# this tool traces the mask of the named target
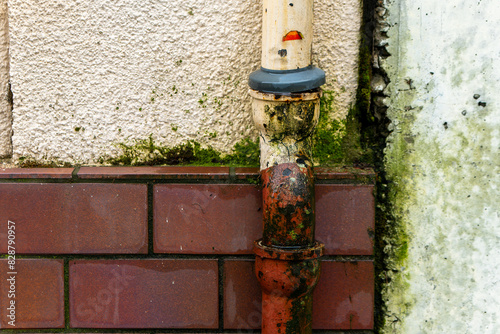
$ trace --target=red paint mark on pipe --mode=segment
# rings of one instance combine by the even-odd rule
[[[299,40],[303,39],[303,36],[301,32],[295,30],[288,32],[283,38],[283,42],[293,40]]]

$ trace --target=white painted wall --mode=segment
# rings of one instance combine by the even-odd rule
[[[500,95],[498,91],[500,80],[500,43],[495,42],[500,33],[500,12],[497,0],[460,1],[408,0],[387,0],[389,31],[388,50],[392,54],[383,65],[392,80],[386,90],[393,133],[389,138],[386,154],[386,164],[393,191],[390,200],[395,208],[397,231],[407,231],[409,244],[408,257],[402,260],[394,257],[389,262],[394,272],[393,281],[385,286],[384,298],[387,304],[385,333],[477,334],[475,333],[500,333],[500,224],[499,210],[500,190]]]
[[[261,5],[259,0],[211,1],[181,0],[122,0],[118,1],[96,0],[8,0],[11,52],[11,81],[14,98],[13,121],[13,145],[14,161],[21,156],[62,160],[71,162],[92,163],[103,154],[116,154],[115,144],[146,138],[151,134],[158,142],[171,145],[193,139],[226,152],[241,138],[256,135],[250,116],[250,100],[247,83],[248,75],[260,66],[261,24]],[[317,0],[315,4],[315,26],[313,62],[327,72],[327,89],[337,92],[337,118],[345,117],[356,91],[360,17],[360,3],[356,0],[339,1]]]

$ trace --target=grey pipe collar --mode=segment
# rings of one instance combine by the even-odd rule
[[[308,91],[318,88],[325,83],[325,72],[315,66],[309,65],[308,67],[292,70],[273,70],[262,68],[250,74],[249,79],[249,85],[252,89],[263,92],[272,93],[291,93]]]

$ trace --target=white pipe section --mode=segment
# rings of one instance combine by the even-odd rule
[[[312,133],[319,120],[321,91],[296,94],[294,96],[278,95],[249,90],[252,99],[252,114],[254,123],[260,134],[260,166],[261,170],[280,164],[289,163],[297,163],[303,167],[307,166],[312,167]]]
[[[313,12],[313,0],[263,0],[263,22],[262,53],[262,67],[266,69],[275,70],[292,70],[309,66],[311,63],[311,52],[313,33],[312,34]]]

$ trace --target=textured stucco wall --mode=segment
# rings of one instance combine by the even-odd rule
[[[388,29],[388,50],[392,55],[382,64],[391,81],[385,90],[392,132],[386,150],[386,164],[391,190],[390,201],[394,208],[394,234],[386,236],[386,240],[394,242],[385,248],[391,256],[388,261],[391,280],[387,280],[383,296],[386,304],[385,333],[498,333],[500,329],[500,221],[499,213],[500,161],[500,96],[497,91],[500,80],[500,45],[493,38],[500,35],[500,13],[497,0],[468,1],[386,0]]]
[[[11,49],[11,82],[14,99],[13,120],[13,150],[15,159],[21,156],[62,160],[72,162],[91,163],[104,154],[116,154],[116,143],[148,138],[150,134],[160,143],[172,145],[192,138],[226,153],[241,137],[256,136],[251,120],[247,81],[248,75],[260,66],[261,22],[260,0],[203,2],[192,0],[123,0],[117,1],[95,0],[8,0]],[[356,90],[360,18],[360,3],[356,0],[336,2],[317,0],[315,4],[314,62],[326,71],[328,80],[325,89],[336,92],[336,118],[344,118],[354,99]]]
[[[11,140],[12,132],[12,100],[10,95],[9,82],[9,40],[8,19],[7,0],[0,0],[0,158],[5,158],[10,157],[12,150]]]

